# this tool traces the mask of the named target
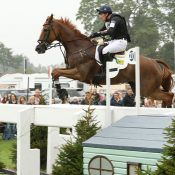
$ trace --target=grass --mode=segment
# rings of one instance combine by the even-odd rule
[[[11,140],[2,140],[2,136],[0,133],[0,162],[4,163],[6,168],[9,169],[14,169],[15,167],[15,166],[12,162],[10,158],[11,154],[11,151],[13,143],[17,141],[13,139]]]

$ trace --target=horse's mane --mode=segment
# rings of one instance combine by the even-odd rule
[[[69,28],[75,31],[77,35],[81,37],[82,36],[83,37],[87,37],[85,35],[80,32],[80,30],[78,30],[76,26],[73,24],[72,23],[70,20],[71,19],[65,18],[64,19],[62,18],[57,20],[59,21],[58,22],[63,24],[67,26]]]

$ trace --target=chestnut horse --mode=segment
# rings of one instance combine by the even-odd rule
[[[45,52],[48,49],[55,46],[52,42],[57,41],[64,46],[65,50],[65,56],[63,53],[65,60],[66,68],[55,68],[52,73],[53,80],[55,80],[62,76],[90,84],[93,82],[94,77],[100,69],[99,65],[95,59],[95,53],[96,45],[88,37],[84,35],[67,19],[54,19],[52,15],[47,18],[42,30],[35,50],[40,54]],[[141,76],[140,85],[141,89],[140,90],[141,96],[146,97],[151,97],[157,100],[162,100],[166,107],[171,107],[172,101],[174,94],[170,92],[173,85],[172,73],[169,67],[166,63],[162,61],[140,56],[140,78]],[[135,76],[135,65],[129,64],[125,69],[121,70],[117,76],[111,79],[111,84],[125,83],[128,82],[134,90]],[[99,84],[105,84],[105,78]]]

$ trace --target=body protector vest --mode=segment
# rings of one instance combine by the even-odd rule
[[[105,22],[104,26],[100,29],[100,31],[107,30],[107,32],[103,35],[109,35],[113,41],[115,39],[120,39],[124,38],[125,39],[129,42],[131,42],[130,36],[128,32],[125,18],[119,15],[114,13],[115,14],[112,14],[109,20],[110,21]]]

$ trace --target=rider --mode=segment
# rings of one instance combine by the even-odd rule
[[[112,61],[113,58],[111,57],[110,53],[114,53],[121,52],[125,51],[127,46],[127,42],[130,42],[130,36],[129,36],[126,24],[125,18],[117,14],[113,13],[111,7],[107,5],[104,5],[97,9],[96,9],[99,15],[99,17],[103,22],[104,20],[104,26],[98,31],[100,32],[96,32],[90,35],[90,38],[93,38],[101,36],[109,35],[111,39],[112,40],[108,41],[108,45],[107,45],[103,48],[101,58],[100,56],[100,61],[102,62],[104,70],[105,70],[106,66],[106,61]],[[98,55],[98,47],[96,50],[96,55]]]

